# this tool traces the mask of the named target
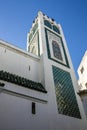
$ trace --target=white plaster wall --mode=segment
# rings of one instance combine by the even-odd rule
[[[3,70],[13,74],[19,75],[19,76],[27,78],[37,82],[40,82],[40,70],[39,72],[40,64],[40,59],[38,58],[34,58],[34,56],[29,56],[29,54],[27,52],[23,53],[22,50],[20,52],[17,48],[15,52],[15,46],[14,49],[12,49],[9,47],[4,46],[0,46],[0,70]],[[29,69],[29,65],[30,67],[30,72]]]
[[[58,114],[56,105],[54,88],[53,87],[52,76],[51,79],[46,77],[48,81],[49,80],[50,80],[48,84],[46,83],[47,87],[49,84],[48,90],[49,88],[49,91],[47,95],[39,92],[34,91],[36,92],[31,91],[32,94],[32,96],[38,97],[39,99],[41,98],[47,100],[47,103],[41,102],[40,102],[37,100],[28,99],[24,98],[19,95],[20,96],[14,96],[16,95],[7,92],[7,93],[3,91],[4,90],[0,88],[0,130],[20,130],[18,129],[25,130],[45,130],[51,129],[49,130],[64,130],[62,129],[71,130],[86,130],[87,126],[86,125],[86,121],[81,119],[77,119],[72,117],[65,116],[60,114]],[[13,90],[23,93],[26,91],[26,88],[22,88],[22,87],[11,84],[5,82],[6,86],[4,87],[9,90],[9,88],[15,89]],[[31,112],[31,105],[32,101],[36,103],[36,113],[34,116]],[[31,95],[30,94],[30,92],[28,93],[28,91],[30,91],[28,88],[27,90],[27,94]],[[49,68],[48,72],[52,69],[50,68]],[[17,86],[18,90],[16,88]],[[50,73],[49,74],[50,76]]]
[[[87,89],[87,87],[85,85],[87,82],[87,51],[86,51],[79,66],[78,69],[78,73],[79,77],[78,84],[80,85],[81,83],[82,87],[79,88],[82,90]],[[83,73],[81,73],[81,69],[83,66],[84,70]]]
[[[31,102],[33,101],[28,100],[18,97],[10,95],[4,93],[0,93],[0,130],[30,130],[28,129],[33,130],[40,130],[49,129],[50,125],[49,127],[49,121],[48,116],[45,116],[48,114],[48,110],[47,105],[40,103],[36,102],[36,113],[34,116],[31,112]]]
[[[83,105],[85,112],[87,118],[87,95],[83,96],[82,95],[82,99]]]

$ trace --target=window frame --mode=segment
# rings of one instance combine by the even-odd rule
[[[31,108],[32,114],[34,114],[35,116],[36,112],[36,104],[37,103],[33,102],[32,102],[31,106],[32,104]]]
[[[63,61],[61,50],[59,45],[58,42],[57,42],[54,40],[52,40],[52,44],[53,52],[54,57],[58,59],[59,60]]]

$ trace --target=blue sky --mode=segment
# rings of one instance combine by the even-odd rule
[[[25,50],[26,50],[27,33],[28,33],[31,27],[32,23],[34,19],[37,15],[38,11],[41,11],[48,16],[55,19],[56,22],[61,24],[61,25],[63,29],[64,33],[67,43],[68,48],[71,56],[72,61],[75,71],[77,78],[77,69],[81,60],[81,59],[85,52],[87,48],[87,0],[0,0],[0,39],[4,40],[16,46]]]

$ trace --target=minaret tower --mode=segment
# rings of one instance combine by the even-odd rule
[[[39,11],[38,15],[34,21],[31,29],[28,35],[27,40],[27,50],[32,53],[40,57],[41,64],[40,69],[41,69],[40,74],[40,81],[44,86],[48,92],[48,101],[50,106],[50,110],[55,111],[55,115],[58,114],[81,119],[82,118],[85,116],[83,110],[79,96],[77,94],[78,89],[77,84],[77,83],[73,67],[70,56],[64,36],[61,26],[61,25],[56,23],[54,19],[52,19],[45,15],[40,12]]]

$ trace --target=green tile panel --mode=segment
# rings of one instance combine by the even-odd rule
[[[50,60],[54,60],[53,61],[58,63],[69,68],[70,68],[70,67],[67,56],[66,52],[64,47],[62,38],[60,36],[61,40],[61,42],[64,54],[65,58],[66,64],[62,63],[63,62],[58,61],[51,57],[51,53],[49,44],[51,44],[49,42],[47,30],[48,31],[52,33],[56,35],[54,36],[60,37],[54,33],[51,31],[45,28],[45,32],[46,40],[47,49],[48,57]]]
[[[78,105],[77,102],[74,90],[72,80],[69,72],[67,72],[61,69],[54,66],[52,66],[53,71],[53,75],[55,88],[56,98],[58,110],[59,113],[62,114],[73,117],[77,118],[81,118]]]

